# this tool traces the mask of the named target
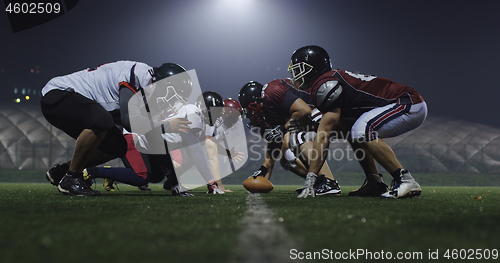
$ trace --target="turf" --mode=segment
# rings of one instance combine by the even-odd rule
[[[53,185],[45,183],[0,183],[0,262],[135,262],[228,262],[235,258],[235,253],[240,250],[238,241],[242,228],[241,221],[245,213],[247,192],[240,186],[226,186],[235,192],[224,195],[206,195],[204,189],[194,190],[196,197],[188,198],[172,197],[156,185],[152,185],[153,191],[141,192],[137,188],[121,185],[119,191],[111,192],[101,191],[104,195],[96,198],[74,197],[59,194]],[[451,262],[443,257],[446,249],[500,249],[500,187],[424,187],[422,197],[404,200],[383,200],[376,198],[358,198],[345,195],[298,199],[294,191],[296,186],[277,186],[272,192],[261,196],[278,221],[295,241],[297,251],[315,252],[327,249],[336,252],[363,249],[373,252],[422,252],[424,263],[430,253],[439,250],[439,260],[433,262]],[[355,187],[343,187],[343,192],[347,193]],[[366,262],[360,259],[346,262]],[[287,254],[282,256],[288,259],[291,255]],[[103,190],[99,184],[96,189]]]

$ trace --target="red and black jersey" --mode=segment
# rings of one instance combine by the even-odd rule
[[[344,111],[364,109],[368,110],[373,108],[387,105],[393,103],[406,104],[416,104],[424,101],[416,90],[408,86],[394,82],[390,79],[373,76],[359,74],[337,69],[328,72],[320,76],[308,91],[311,95],[312,102],[316,105],[316,94],[319,87],[323,84],[329,81],[338,81],[342,87],[342,93],[337,100],[332,103],[327,109],[319,109],[323,112],[329,111],[336,108],[339,108]]]
[[[286,123],[290,117],[290,109],[294,102],[299,98],[303,100],[308,104],[312,104],[310,94],[304,91],[296,90],[294,86],[291,84],[290,79],[276,79],[265,84],[262,90],[262,107],[264,114],[264,118],[269,127],[274,127],[277,125],[282,125]]]

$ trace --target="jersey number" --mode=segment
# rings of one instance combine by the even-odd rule
[[[357,78],[363,81],[370,81],[378,77],[375,76],[365,75],[357,73],[355,73],[348,71],[346,71],[344,72],[351,76],[355,78]]]

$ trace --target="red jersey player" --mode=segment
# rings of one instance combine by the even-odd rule
[[[341,116],[355,118],[350,134],[350,139],[361,147],[366,153],[370,155],[392,175],[393,179],[390,190],[380,195],[383,198],[397,198],[418,196],[421,192],[420,186],[411,175],[399,162],[391,148],[379,138],[394,137],[416,128],[422,124],[427,115],[427,106],[423,99],[413,88],[397,83],[385,78],[358,74],[343,70],[332,70],[329,54],[320,46],[306,46],[294,51],[289,68],[293,80],[301,89],[311,93],[312,102],[323,114],[314,145],[314,151],[325,153],[324,149],[328,148],[330,135]],[[313,185],[317,174],[325,159],[325,154],[318,154],[319,158],[313,160],[309,168],[304,191],[298,196],[306,198],[310,192],[314,192]],[[367,178],[362,187],[369,188],[378,181],[374,178]]]

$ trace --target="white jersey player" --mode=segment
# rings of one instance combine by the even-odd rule
[[[136,91],[151,84],[154,79],[154,69],[144,63],[132,61],[117,61],[119,62],[108,63],[92,69],[85,69],[68,75],[52,78],[41,91],[43,97],[53,89],[65,90],[75,92],[98,103],[109,112],[120,108],[119,99],[120,86],[126,86]]]

